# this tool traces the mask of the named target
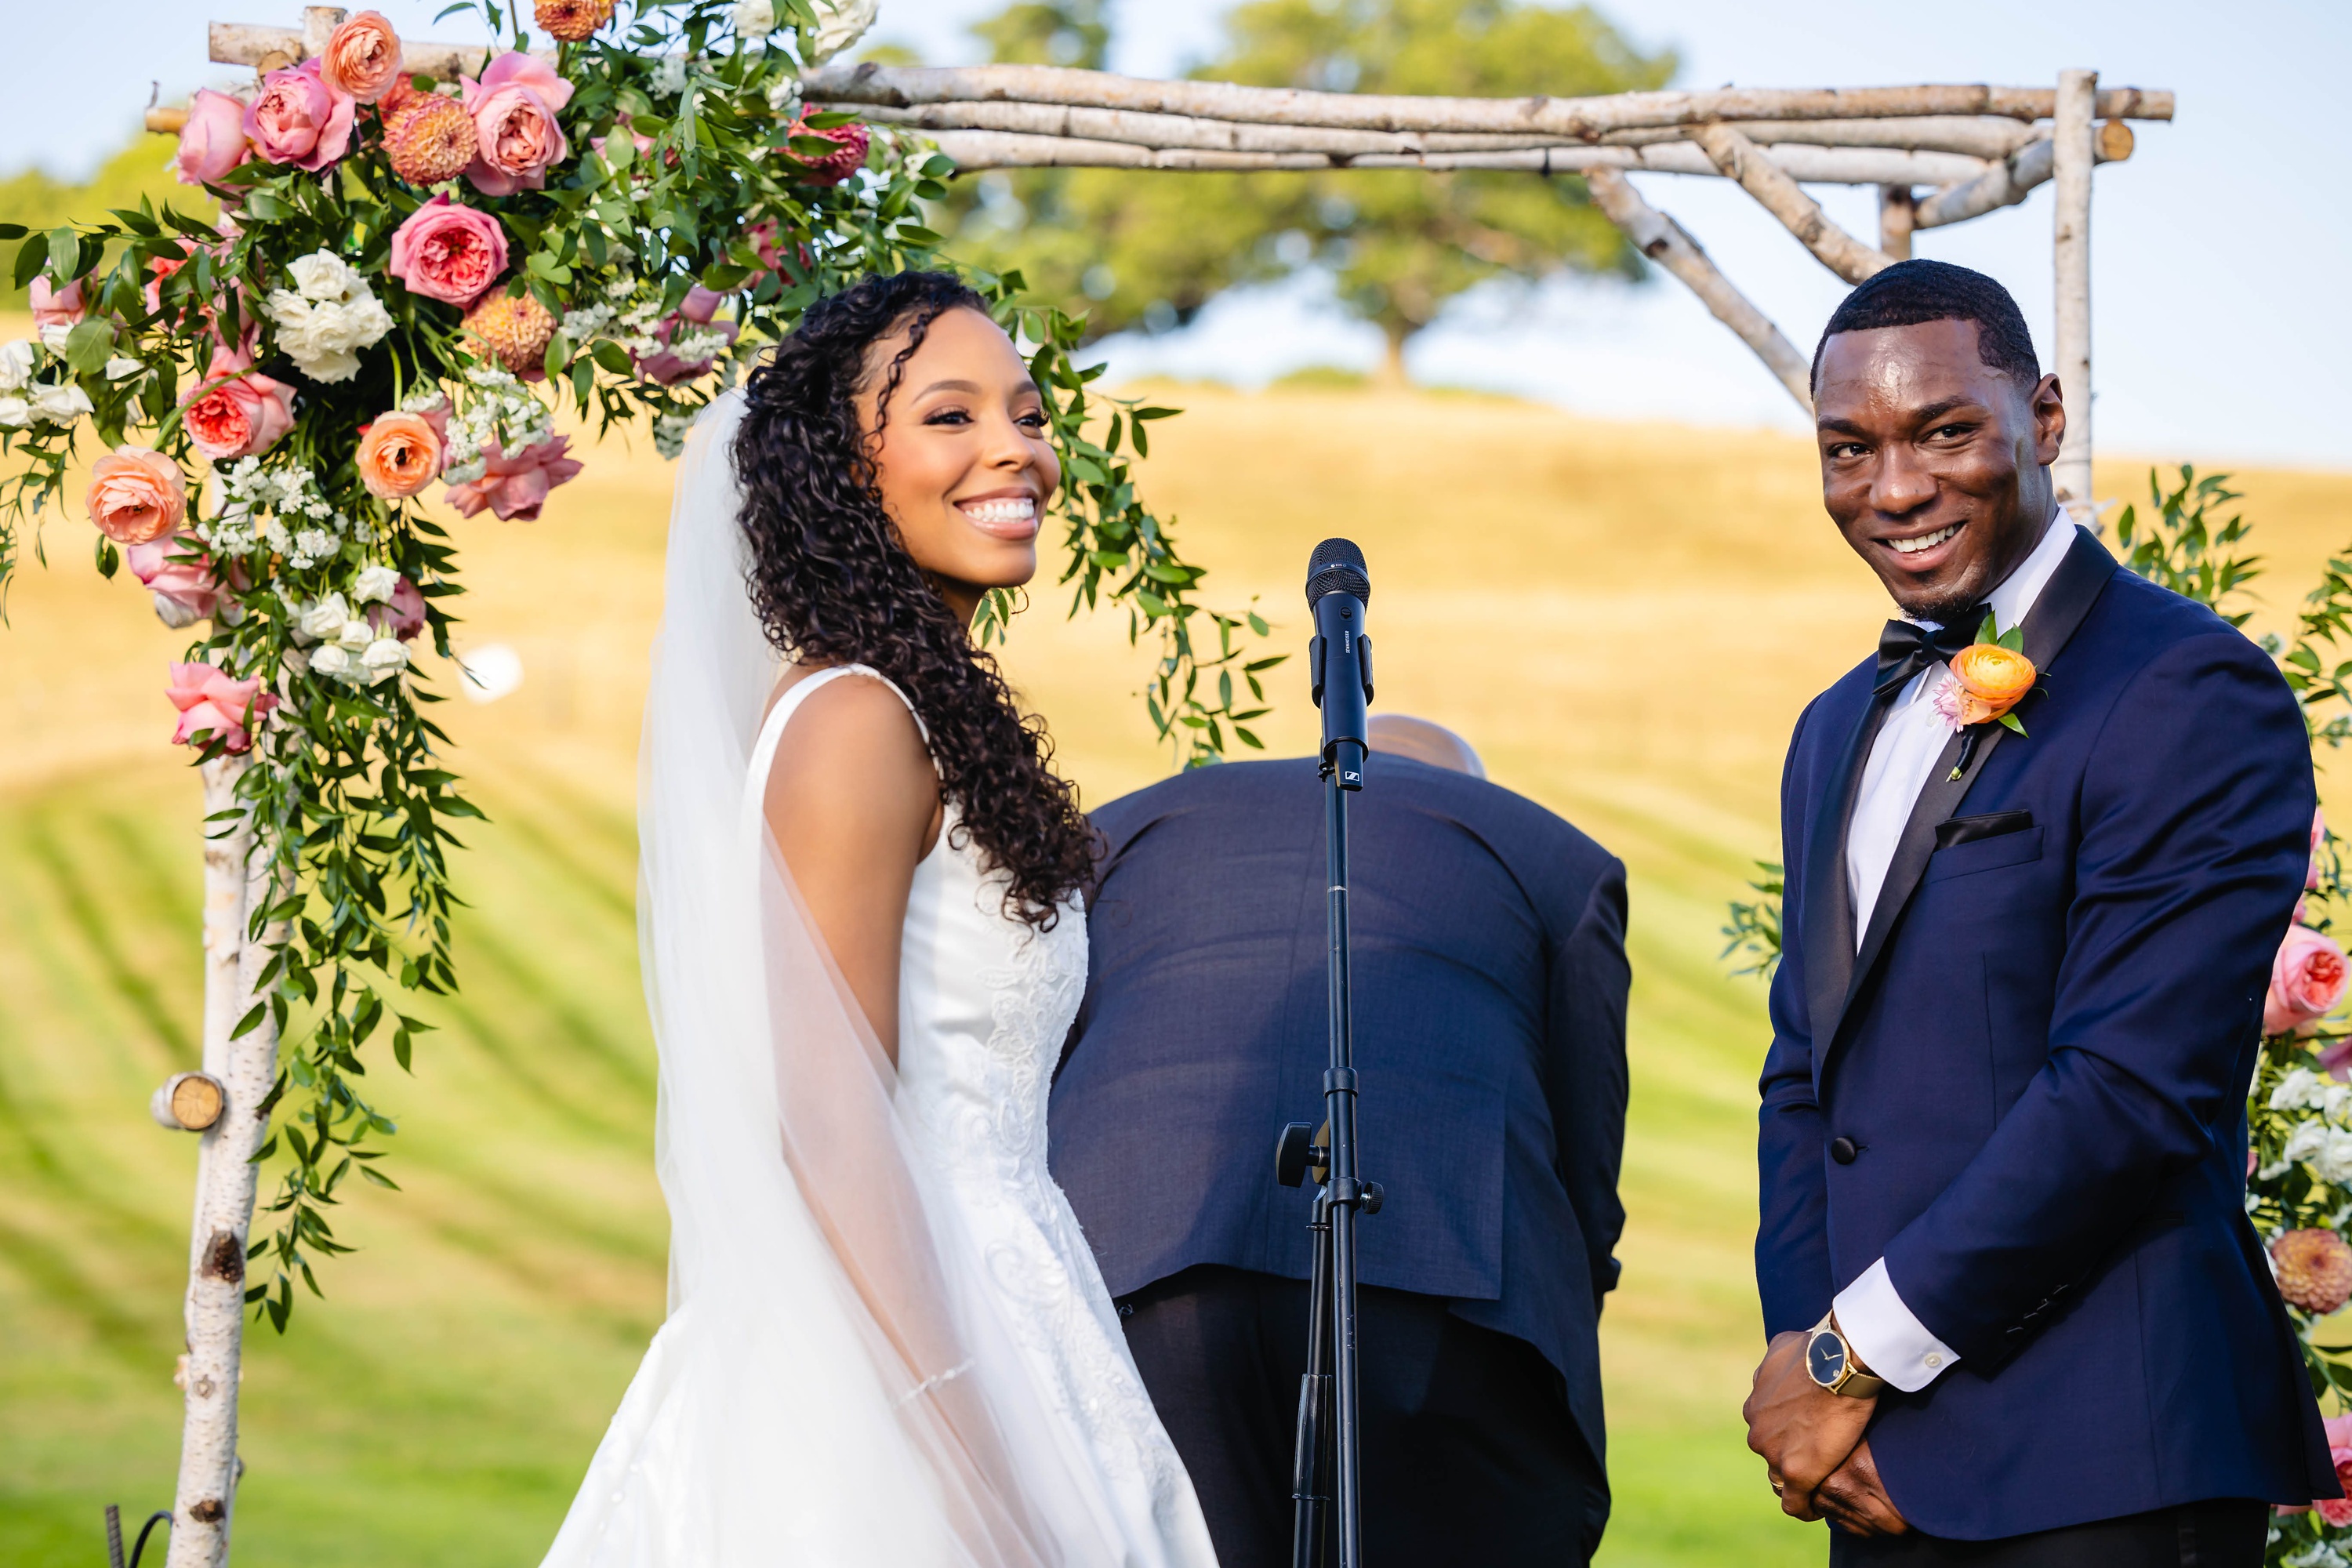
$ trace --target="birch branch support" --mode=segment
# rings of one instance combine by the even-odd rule
[[[809,99],[908,106],[955,101],[1000,100],[1176,114],[1204,119],[1378,131],[1542,133],[1591,141],[1614,132],[1729,121],[1816,121],[1884,117],[1998,115],[2030,122],[2054,113],[2054,90],[1977,85],[1845,89],[1638,92],[1588,99],[1535,97],[1504,100],[1354,94],[1194,81],[1156,81],[1067,68],[1006,64],[957,68],[897,68],[867,63],[823,67],[804,79]],[[2168,90],[2118,89],[2101,94],[2100,112],[2107,117],[2170,119],[2174,96]]]
[[[249,912],[269,896],[249,823],[205,844],[204,1068],[225,1089],[225,1110],[200,1140],[184,1316],[187,1352],[184,1374],[184,1433],[167,1568],[220,1568],[226,1560],[237,1470],[237,1395],[240,1383],[246,1252],[258,1176],[251,1158],[260,1142],[266,1119],[257,1112],[274,1080],[278,1036],[266,1017],[259,1026],[232,1040],[236,1026],[251,1007],[268,947],[247,940]],[[203,766],[206,817],[236,807],[236,784],[248,765],[245,758],[223,757]]]
[[[1879,250],[1894,260],[1909,259],[1912,255],[1912,237],[1916,225],[1916,200],[1915,189],[1907,184],[1881,185],[1879,192]]]
[[[1849,282],[1858,284],[1893,263],[1891,258],[1858,240],[1827,217],[1817,204],[1801,191],[1794,178],[1767,159],[1754,142],[1728,125],[1714,125],[1698,132],[1696,140],[1723,174],[1734,179],[1805,245],[1822,263]]]
[[[1948,186],[1920,202],[1915,214],[1914,227],[1932,227],[1964,221],[2024,200],[2031,191],[2052,179],[2055,162],[2052,140],[2044,136],[2031,142],[2005,160],[1993,163],[1983,174],[1965,184]],[[2119,121],[2106,121],[2097,127],[2093,152],[2096,163],[2121,162],[2131,155],[2137,141],[2128,126]]]
[[[2090,264],[2092,184],[2097,136],[2093,121],[2096,73],[2084,68],[2063,71],[2058,90],[2058,112],[2052,141],[2054,159],[2055,208],[2053,240],[2054,293],[2054,367],[2060,379],[2066,419],[2062,447],[2052,472],[2058,496],[2078,522],[2095,526],[2098,518],[2092,494],[2092,428],[2093,423]]]
[[[1680,142],[1639,148],[1569,146],[1462,153],[1336,154],[1318,152],[1228,152],[1199,148],[1139,146],[1132,143],[990,131],[945,130],[930,132],[933,142],[966,173],[1020,167],[1112,167],[1180,172],[1312,171],[1339,169],[1513,170],[1551,174],[1583,174],[1598,167],[1717,177],[1719,173],[1698,148]],[[1763,153],[1797,180],[1847,184],[1930,183],[1927,172],[1982,167],[1958,155],[1806,146],[1776,146]]]
[[[1680,280],[1756,353],[1809,417],[1811,413],[1809,363],[1769,319],[1730,283],[1699,245],[1674,219],[1649,205],[1620,171],[1603,166],[1587,175],[1597,205],[1642,252]]]
[[[215,22],[209,24],[209,58],[215,63],[249,66],[261,72],[295,64],[312,54],[303,29],[248,24]],[[421,74],[443,80],[454,80],[461,74],[479,75],[490,55],[487,45],[456,45],[405,39],[402,42],[404,68],[409,74]]]

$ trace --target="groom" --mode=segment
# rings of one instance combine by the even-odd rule
[[[1832,1564],[2245,1565],[2263,1560],[2267,1507],[2338,1494],[2294,1333],[2242,1207],[2247,1094],[2267,973],[2303,883],[2315,793],[2304,723],[2268,657],[2211,612],[2126,572],[2056,506],[2050,474],[2066,416],[2010,295],[1983,275],[1924,259],[1896,264],[1853,290],[1831,321],[1815,362],[1815,398],[1826,510],[1901,608],[1877,649],[1809,706],[1792,738],[1781,794],[1789,890],[1762,1094],[1758,1275],[1769,1344],[1745,1412],[1787,1512],[1832,1521]],[[2022,652],[1969,649],[1988,616]]]

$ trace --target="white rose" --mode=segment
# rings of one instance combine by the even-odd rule
[[[62,323],[49,323],[38,328],[38,335],[42,344],[53,353],[63,354],[72,327]]]
[[[2352,1131],[2336,1131],[2328,1135],[2325,1151],[2316,1163],[2320,1174],[2330,1184],[2342,1184],[2352,1181]]]
[[[316,642],[330,642],[337,638],[351,617],[348,603],[341,594],[334,593],[303,609],[298,616],[297,629],[303,636]]]
[[[363,292],[342,306],[351,347],[364,347],[373,344],[392,330],[394,322],[387,310],[372,294]]]
[[[308,359],[297,358],[297,366],[307,378],[323,384],[339,383],[352,379],[361,367],[357,355],[347,352],[331,352]]]
[[[361,605],[388,603],[399,580],[399,574],[388,565],[372,564],[365,567],[358,574],[352,594],[353,600]]]
[[[0,396],[0,428],[21,428],[31,423],[32,414],[30,405],[24,398],[14,396]]]
[[[35,344],[29,340],[18,339],[0,344],[0,392],[16,392],[29,384],[37,363]]]
[[[338,645],[327,643],[309,654],[309,666],[311,673],[332,679],[341,679],[348,675],[352,668],[352,656]]]
[[[774,8],[770,0],[741,0],[733,7],[732,19],[736,31],[743,37],[754,39],[762,38],[774,31],[777,25]]]
[[[351,268],[340,257],[322,249],[297,259],[289,265],[289,270],[300,294],[312,300],[338,300],[349,294],[359,280]]]
[[[2302,1108],[2309,1103],[2313,1091],[2320,1088],[2323,1081],[2317,1074],[2307,1068],[2296,1068],[2289,1071],[2278,1083],[2268,1101],[2269,1110],[2279,1110]]]
[[[339,646],[351,652],[357,653],[368,647],[374,638],[373,628],[364,617],[355,617],[344,623],[336,639]]]
[[[30,402],[30,413],[36,418],[61,425],[71,424],[81,416],[93,412],[93,405],[78,384],[36,387]]]
[[[296,291],[279,289],[271,290],[262,302],[261,312],[282,329],[291,331],[299,329],[298,325],[308,319],[311,303]]]
[[[122,355],[116,355],[110,358],[105,366],[105,375],[110,381],[120,381],[137,375],[145,370],[145,364],[138,359]]]
[[[817,21],[809,63],[822,63],[850,47],[873,26],[878,12],[878,0],[814,0],[814,8]]]
[[[2291,1133],[2282,1152],[2284,1163],[2291,1164],[2318,1159],[2326,1150],[2329,1131],[2321,1121],[2309,1120],[2298,1123]]]
[[[395,638],[384,637],[371,642],[360,657],[359,663],[368,684],[378,684],[395,676],[408,666],[409,657],[406,647]]]

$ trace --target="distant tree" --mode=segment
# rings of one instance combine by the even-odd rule
[[[1160,331],[1186,321],[1221,289],[1319,267],[1331,271],[1344,306],[1383,330],[1388,375],[1401,379],[1403,346],[1458,293],[1490,278],[1543,279],[1566,270],[1641,277],[1641,260],[1594,206],[1581,178],[1504,172],[1344,171],[1313,174],[1208,174],[1074,169],[994,174],[962,182],[940,216],[961,256],[999,270],[1018,266],[1034,286],[1087,315],[1094,336],[1139,325]],[[1337,90],[1485,96],[1586,96],[1662,87],[1677,68],[1673,53],[1643,54],[1590,5],[1566,9],[1523,0],[1250,0],[1227,15],[1222,53],[1192,74],[1201,79]],[[1084,64],[1103,58],[1109,34],[1096,0],[1026,0],[974,28],[999,60]]]
[[[210,220],[217,215],[217,205],[202,189],[177,184],[168,163],[177,144],[173,138],[134,131],[123,149],[110,158],[85,184],[67,184],[34,168],[0,181],[0,222],[19,224],[36,231],[50,229],[74,220],[99,221],[112,208],[136,208],[143,195],[158,207],[169,203],[183,213]],[[26,291],[12,286],[12,278],[0,273],[0,309],[24,310]]]

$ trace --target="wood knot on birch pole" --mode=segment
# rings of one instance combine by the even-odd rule
[[[219,1230],[215,1232],[206,1247],[205,1271],[232,1284],[241,1284],[245,1270],[245,1249],[239,1238],[233,1232]]]
[[[219,1523],[226,1517],[226,1508],[224,1502],[216,1498],[207,1498],[191,1505],[187,1511],[191,1521],[199,1524],[213,1525]]]

